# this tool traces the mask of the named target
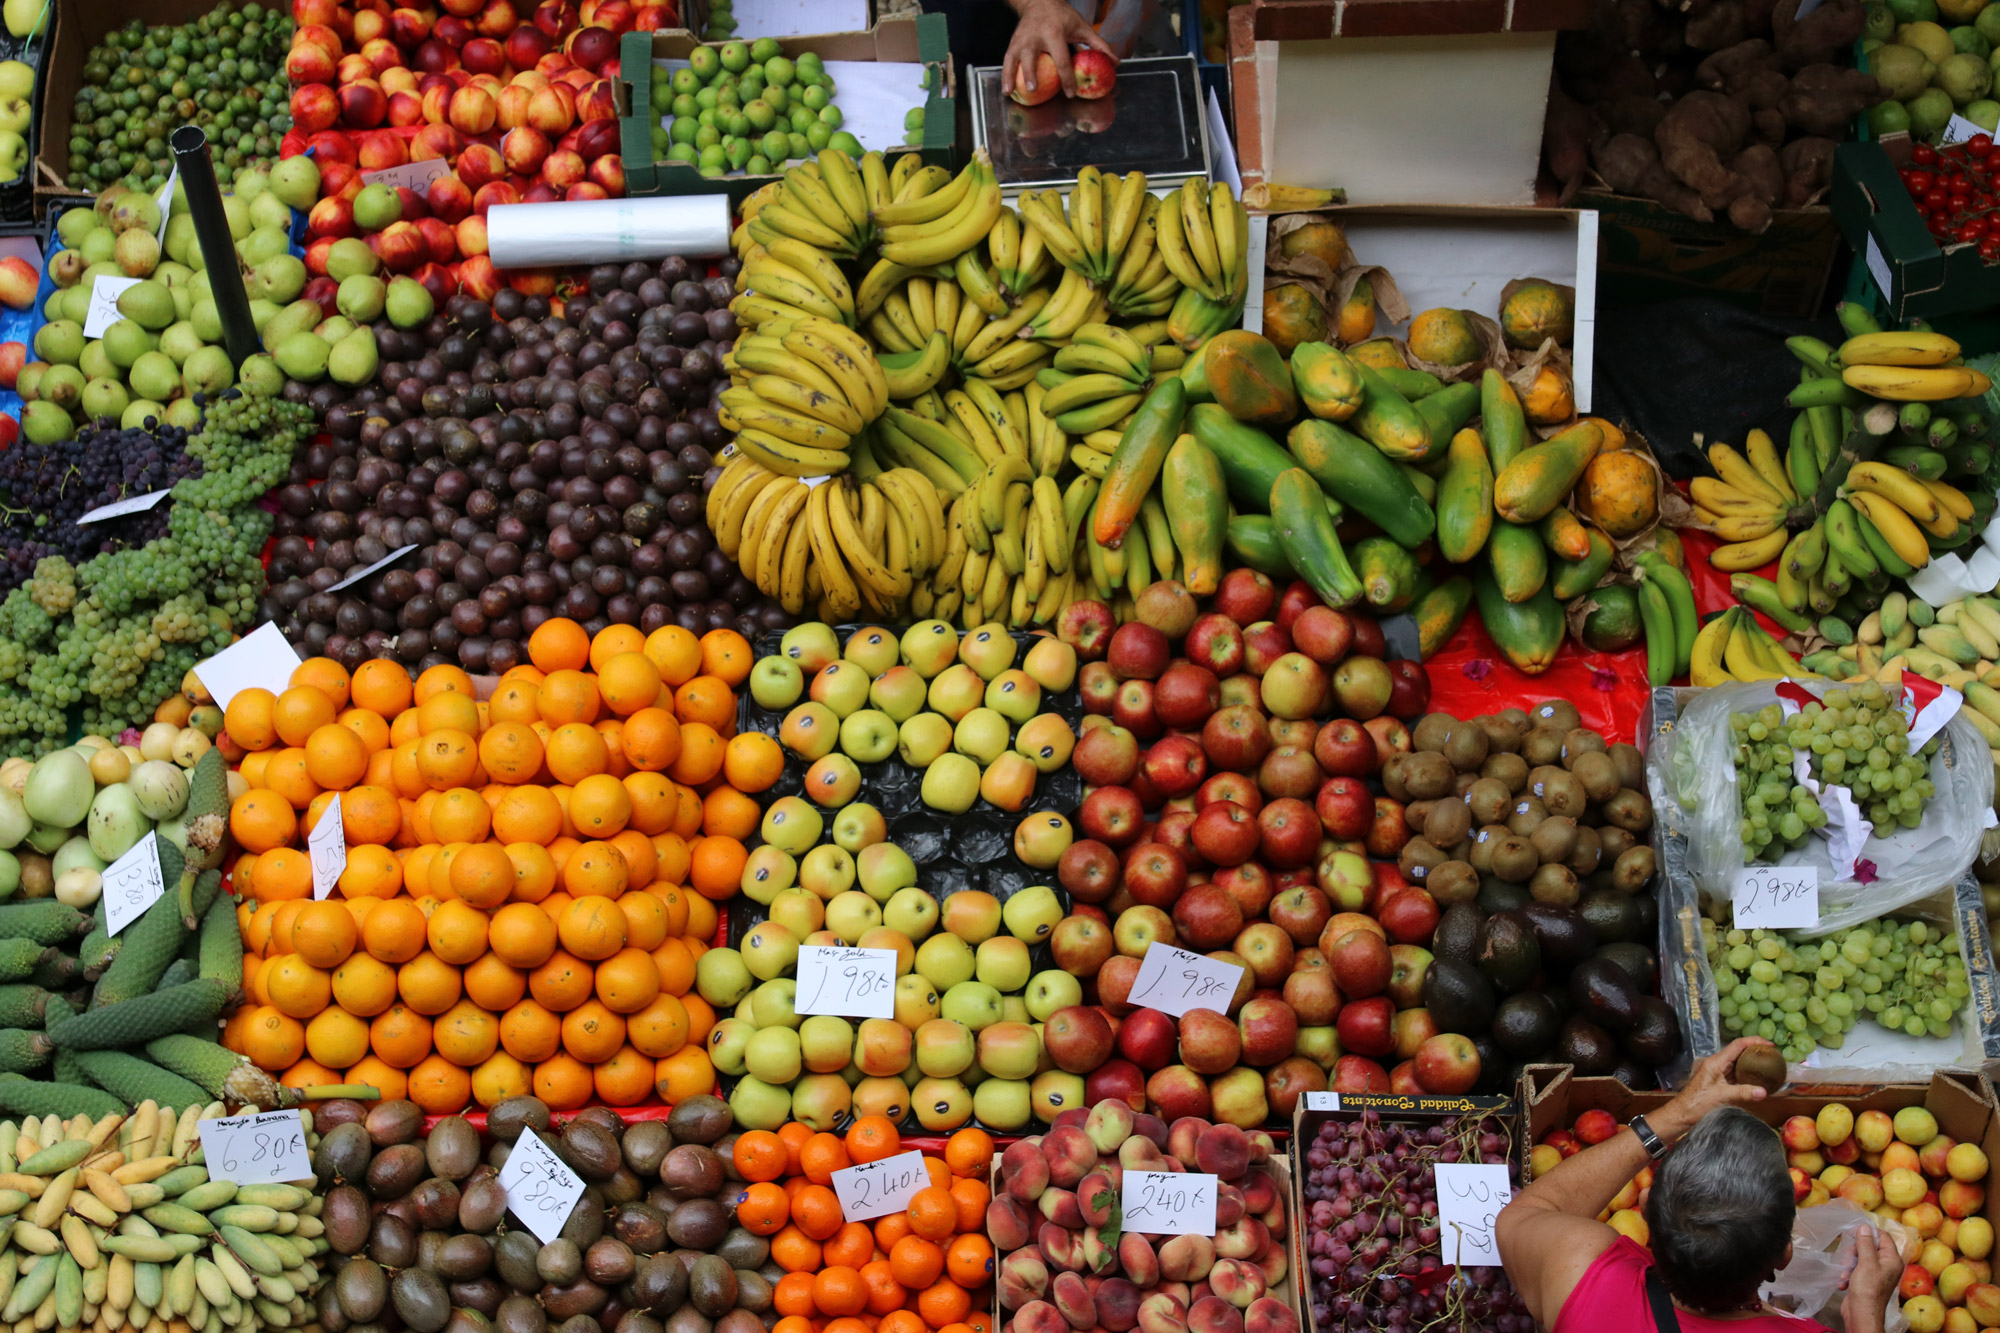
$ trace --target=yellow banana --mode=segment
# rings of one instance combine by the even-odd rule
[[[1785,533],[1782,516],[1775,514],[1739,514],[1720,515],[1702,524],[1704,529],[1726,542],[1741,543],[1777,536],[1780,540],[1780,550]]]
[[[853,159],[841,149],[826,148],[818,152],[817,159],[822,184],[844,212],[852,228],[860,235],[865,235],[870,223],[867,193]]]
[[[888,398],[898,401],[912,399],[941,383],[950,367],[951,344],[944,331],[935,332],[910,363],[899,368],[883,367]]]
[[[1780,501],[1713,478],[1697,477],[1690,482],[1690,494],[1697,506],[1719,513],[1782,513],[1782,505]]]
[[[843,554],[854,570],[859,581],[880,595],[893,599],[906,598],[910,587],[910,575],[895,573],[875,555],[848,502],[848,488],[855,484],[842,477],[815,489],[832,491],[827,500],[828,517]]]
[[[1954,339],[1932,332],[1904,331],[1886,331],[1849,337],[1836,351],[1842,366],[1861,366],[1940,367],[1948,364],[1960,355],[1960,346]]]
[[[1963,522],[1969,522],[1974,518],[1975,511],[1970,499],[1958,488],[1942,481],[1925,481],[1924,485],[1937,499],[1941,509]]]
[[[1063,213],[1060,195],[1051,200],[1052,191],[1042,194],[1024,192],[1017,201],[1026,230],[1038,238],[1040,245],[1066,269],[1075,272],[1086,272],[1090,263],[1090,257]]]
[[[1915,520],[1899,506],[1881,495],[1868,491],[1855,490],[1847,493],[1848,500],[1870,521],[1897,556],[1913,567],[1920,568],[1928,564],[1930,559],[1929,547]]]
[[[767,469],[787,476],[808,477],[827,475],[844,471],[849,461],[847,452],[800,445],[757,429],[747,428],[738,431],[734,441],[738,447]]]
[[[1017,429],[1000,394],[986,381],[975,378],[967,380],[962,391],[987,424],[994,437],[1004,452],[1026,461],[1029,456],[1027,445]]]
[[[1247,227],[1239,221],[1238,214],[1243,208],[1231,194],[1226,182],[1211,187],[1209,193],[1211,228],[1214,233],[1220,279],[1226,286],[1232,283],[1239,263],[1244,257],[1240,244],[1247,239]]]
[[[911,278],[904,286],[902,294],[917,336],[914,340],[921,347],[938,327],[935,305],[934,282],[930,277],[918,275]]]
[[[915,173],[896,201],[873,212],[872,219],[878,228],[927,223],[946,216],[974,190],[977,181],[969,164],[954,177],[937,167],[926,167]]]
[[[1903,510],[1920,524],[1936,522],[1942,512],[1938,497],[1925,487],[1923,483],[1903,470],[1872,460],[1854,464],[1851,468],[1846,483],[1850,491],[1865,491],[1877,494]]]
[[[1739,616],[1731,628],[1724,650],[1724,661],[1731,676],[1740,681],[1749,682],[1782,678],[1783,673],[1768,666],[1756,654],[1749,635],[1756,632],[1748,616]]]
[[[879,260],[864,277],[854,297],[854,309],[858,318],[865,319],[877,312],[887,297],[917,272],[886,260]]]
[[[1191,177],[1183,182],[1179,195],[1182,229],[1189,251],[1204,278],[1200,289],[1213,300],[1222,300],[1228,278],[1221,271],[1209,206],[1210,186],[1204,177]]]
[[[1038,289],[1027,294],[1013,311],[1003,318],[990,320],[960,352],[961,365],[976,364],[1014,340],[1019,331],[1030,323],[1046,305],[1050,298],[1050,291]]]
[[[1104,277],[1103,174],[1094,166],[1087,165],[1081,168],[1070,195],[1070,224],[1086,255],[1090,276],[1095,279]]]
[[[975,248],[962,254],[955,263],[954,274],[967,302],[991,316],[1003,316],[1009,308],[1007,299],[988,271]]]
[[[773,405],[820,420],[851,437],[860,432],[865,423],[845,400],[819,391],[807,384],[778,375],[760,374],[749,377],[748,390],[758,398]]]
[[[1107,276],[1118,267],[1137,229],[1144,212],[1144,202],[1148,197],[1146,173],[1134,170],[1120,178],[1106,208],[1105,241],[1105,262]]]
[[[892,199],[889,169],[885,166],[883,156],[879,151],[871,150],[863,154],[858,164],[867,208],[872,212],[875,208],[886,206]],[[911,157],[916,154],[904,154]]]
[[[1773,485],[1741,454],[1727,444],[1717,443],[1709,446],[1707,453],[1708,461],[1720,479],[1729,486],[1760,501],[1775,505],[1786,503],[1783,493]]]
[[[1849,387],[1892,401],[1936,401],[1977,396],[1985,393],[1991,384],[1984,374],[1966,367],[1919,367],[1864,365],[1848,365],[1842,369],[1842,379]]]
[[[1746,434],[1745,456],[1750,464],[1771,489],[1777,492],[1783,502],[1796,505],[1799,498],[1773,441],[1767,433],[1760,429],[1753,428]]]
[[[1706,623],[1697,634],[1692,646],[1689,676],[1691,685],[1706,688],[1732,680],[1723,661],[1724,652],[1735,621],[1740,613],[1737,608],[1732,607]]]

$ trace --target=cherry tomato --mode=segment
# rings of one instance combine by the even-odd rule
[[[1968,153],[1975,157],[1982,158],[1986,157],[1993,147],[1993,140],[1991,136],[1983,133],[1972,136],[1967,142],[1966,146]]]
[[[1938,161],[1938,154],[1936,149],[1928,144],[1919,143],[1913,146],[1911,157],[1914,164],[1921,166],[1932,166]]]
[[[1942,186],[1933,186],[1925,191],[1922,200],[1924,207],[1933,212],[1939,212],[1949,207],[1949,194]]]

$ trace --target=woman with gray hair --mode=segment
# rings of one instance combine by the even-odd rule
[[[1701,1333],[1726,1324],[1730,1333],[1810,1333],[1820,1325],[1762,1306],[1757,1288],[1789,1261],[1795,1196],[1783,1147],[1776,1132],[1742,1108],[1765,1097],[1762,1087],[1732,1083],[1728,1077],[1741,1051],[1763,1039],[1743,1038],[1699,1064],[1678,1096],[1649,1115],[1637,1116],[1614,1136],[1567,1159],[1514,1197],[1497,1219],[1496,1240],[1508,1278],[1538,1324],[1550,1333]],[[1846,1333],[1882,1333],[1887,1301],[1901,1276],[1902,1261],[1893,1240],[1871,1227],[1860,1231],[1841,1309]],[[1645,1208],[1651,1252],[1596,1219],[1627,1182],[1658,1159]]]

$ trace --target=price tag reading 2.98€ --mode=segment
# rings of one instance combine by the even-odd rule
[[[208,1172],[213,1179],[249,1185],[310,1179],[314,1173],[299,1113],[296,1109],[254,1113],[199,1122],[199,1135]]]
[[[1212,1174],[1127,1170],[1123,1174],[1120,1204],[1122,1225],[1126,1230],[1158,1234],[1196,1234],[1213,1237],[1216,1231],[1216,1208],[1218,1177]]]
[[[510,1210],[545,1244],[553,1242],[560,1234],[583,1191],[585,1182],[547,1146],[536,1132],[529,1128],[520,1134],[498,1177]]]
[[[911,1151],[833,1172],[832,1182],[844,1216],[848,1221],[860,1221],[905,1210],[916,1193],[930,1183],[921,1151]]]
[[[799,948],[796,977],[795,1012],[799,1015],[825,1014],[847,1018],[894,1018],[897,953],[892,950],[809,945]]]
[[[1152,1008],[1178,1018],[1197,1008],[1225,1014],[1244,976],[1244,968],[1155,941],[1147,949],[1127,1000],[1129,1004]]]

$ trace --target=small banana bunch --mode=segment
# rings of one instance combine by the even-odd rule
[[[880,468],[901,467],[921,472],[948,501],[982,483],[990,469],[1010,458],[1022,460],[1036,476],[1056,477],[1070,449],[1066,434],[1042,408],[1046,392],[1034,382],[1004,394],[989,381],[968,378],[962,387],[919,395],[906,407],[892,406],[867,436],[867,449],[857,460],[856,470],[865,476]]]
[[[1132,601],[1154,582],[1167,579],[1188,579],[1191,560],[1204,557],[1185,550],[1168,515],[1163,495],[1156,488],[1142,500],[1138,516],[1116,549],[1104,547],[1095,540],[1090,520],[1092,503],[1085,503],[1075,558],[1082,584],[1082,595],[1111,604],[1121,623],[1133,617]],[[1087,494],[1093,504],[1100,484],[1087,468],[1070,489],[1080,502]],[[1075,452],[1096,446],[1088,441]],[[1092,483],[1087,491],[1080,488],[1083,482]],[[1099,455],[1108,462],[1109,452]]]
[[[1111,432],[1138,407],[1152,382],[1153,351],[1137,342],[1128,332],[1103,323],[1090,323],[1079,326],[1069,344],[1056,350],[1052,365],[1038,372],[1035,382],[1045,391],[1039,407],[1066,434],[1086,436],[1098,431]]]
[[[1800,503],[1799,494],[1769,435],[1761,430],[1750,431],[1743,452],[1721,442],[1708,446],[1707,457],[1717,476],[1695,478],[1690,485],[1697,525],[1730,543],[1716,549],[1711,558],[1716,568],[1728,571],[1755,569],[1769,563],[1785,546],[1788,537],[1786,522],[1792,508]]]
[[[1648,682],[1661,687],[1689,670],[1699,632],[1699,622],[1690,581],[1682,569],[1653,549],[1636,556],[1637,598],[1646,643]]]
[[[946,183],[921,194],[909,188],[901,198],[885,197],[873,207],[870,217],[879,237],[881,259],[913,270],[954,263],[961,254],[977,246],[998,221],[1003,207],[1000,189],[988,155],[983,148],[976,151],[973,160]]]
[[[993,229],[987,236],[986,247],[991,272],[1006,301],[1016,305],[1032,290],[1042,285],[1055,262],[1037,230],[1024,225],[1020,214],[1013,207],[1004,207]]]
[[[1947,336],[1927,331],[1865,332],[1848,338],[1835,352],[1844,384],[1876,398],[1905,402],[1931,402],[1981,396],[1991,387],[1988,377],[1959,363],[1960,346]]]
[[[1688,671],[1691,684],[1704,687],[1737,681],[1750,682],[1810,676],[1800,663],[1759,626],[1748,610],[1739,606],[1728,608],[1704,625],[1693,641]]]
[[[781,179],[761,188],[743,201],[744,220],[736,240],[739,255],[750,241],[769,248],[773,241],[790,237],[839,258],[856,258],[876,237],[871,211],[890,199],[891,177],[880,152],[866,152],[859,163],[838,149],[823,149],[814,160],[797,162]]]
[[[323,1199],[305,1183],[246,1185],[210,1180],[196,1126],[225,1114],[220,1101],[176,1113],[145,1100],[129,1116],[34,1118],[0,1125],[0,1201],[12,1226],[0,1262],[0,1312],[11,1328],[164,1331],[171,1326],[203,1333],[251,1333],[255,1330],[305,1327],[315,1319],[309,1300],[320,1279],[317,1256],[328,1249],[320,1216]],[[316,1143],[309,1110],[300,1111],[309,1147]]]
[[[735,434],[735,448],[770,472],[800,478],[830,475],[847,469],[852,439],[888,405],[888,377],[865,338],[843,324],[815,316],[758,322],[738,338],[724,364],[733,379],[719,401],[719,420]]]
[[[1843,640],[1837,639],[1803,659],[1802,665],[1835,680],[1876,679],[1888,684],[1900,681],[1902,671],[1909,670],[1959,690],[1970,707],[1963,713],[1986,738],[1990,746],[2000,750],[2000,661],[2000,600],[1990,595],[1959,599],[1937,607],[1919,598],[1893,590]]]

